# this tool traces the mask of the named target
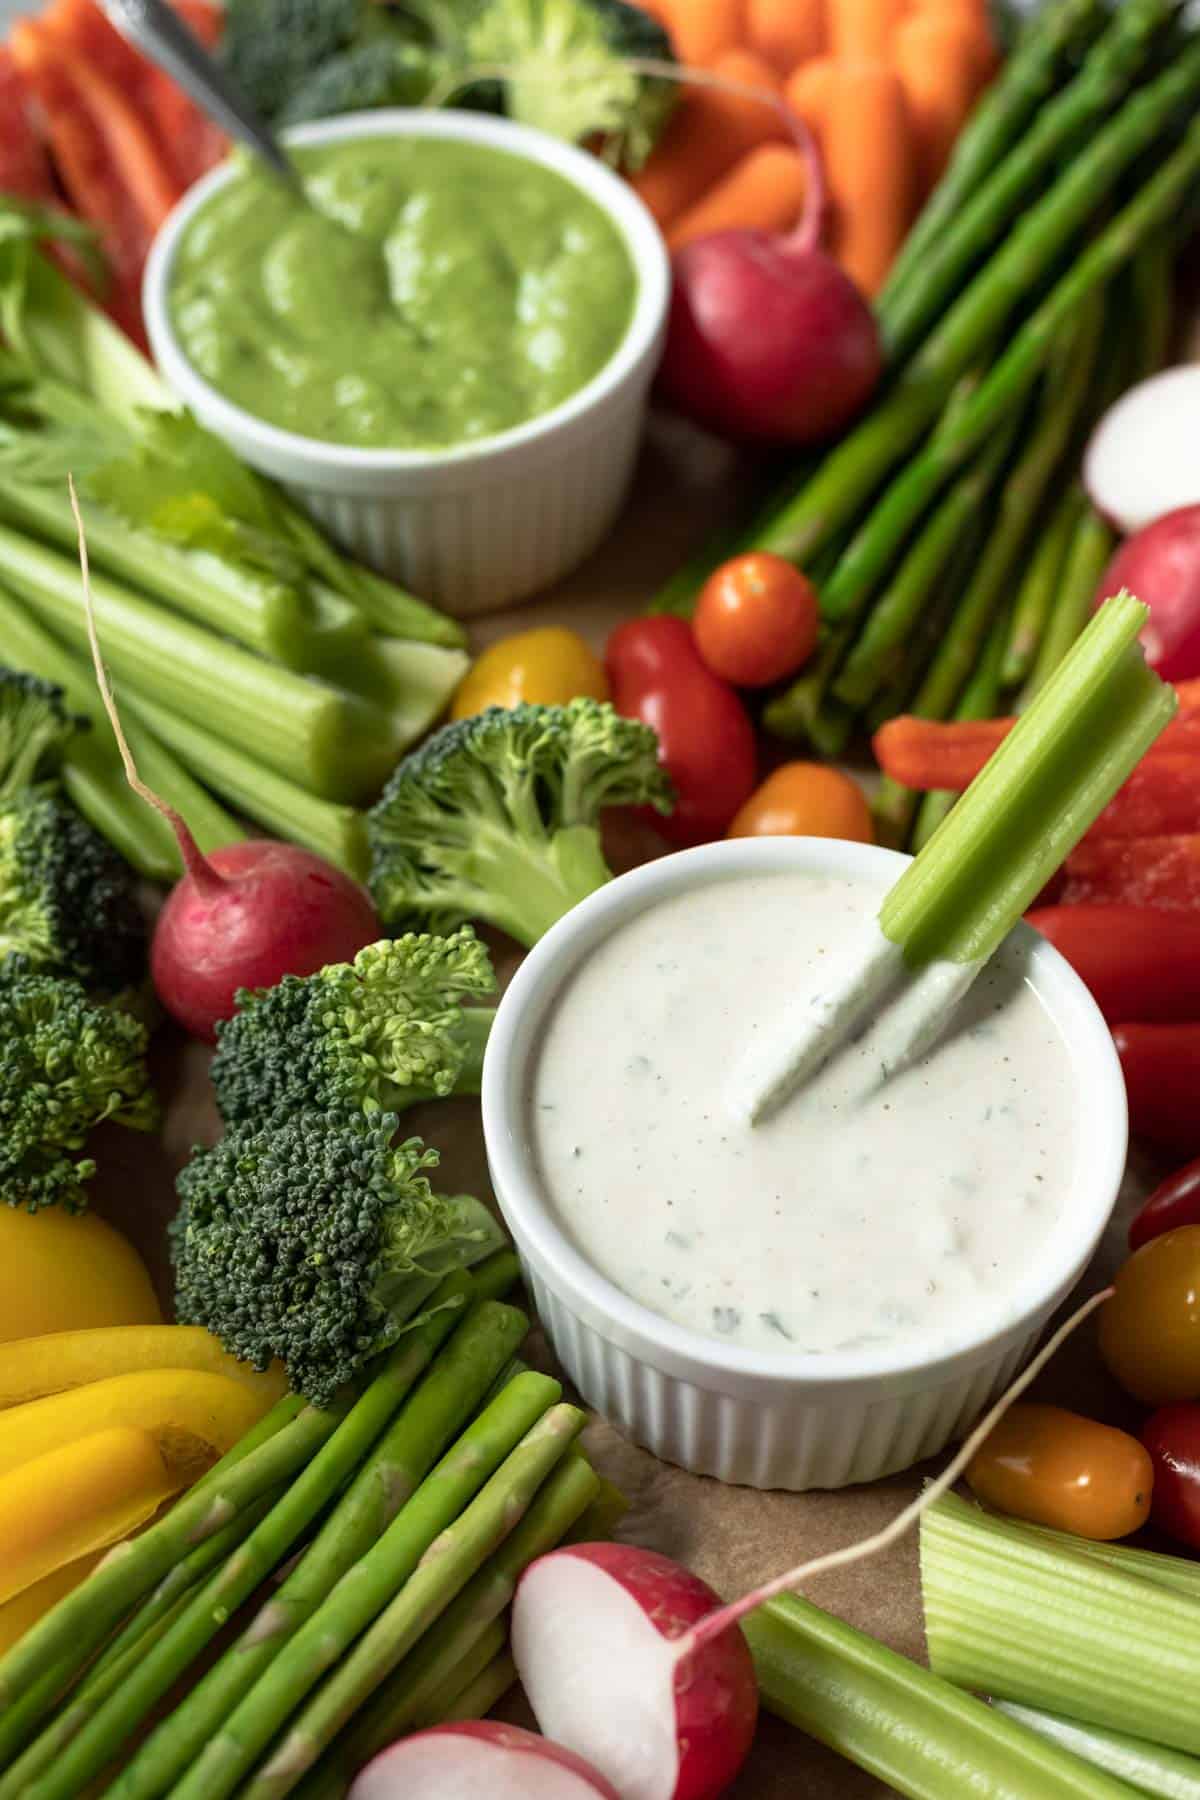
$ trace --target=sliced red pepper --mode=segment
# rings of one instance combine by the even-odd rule
[[[1128,1236],[1130,1250],[1135,1251],[1151,1239],[1183,1226],[1200,1224],[1200,1160],[1194,1160],[1167,1177],[1152,1193],[1132,1221]]]
[[[1180,752],[1168,751],[1146,756],[1089,829],[1088,840],[1149,837],[1200,833],[1200,756]]]
[[[1133,1134],[1174,1154],[1190,1156],[1200,1152],[1200,1023],[1179,1024],[1123,1024],[1113,1032],[1125,1079]]]
[[[1110,1024],[1125,1020],[1152,1021],[1200,1020],[1200,915],[1125,905],[1076,906],[1054,905],[1030,912],[1027,921],[1048,938],[1084,980]]]
[[[27,93],[10,51],[0,44],[0,192],[24,199],[52,203],[57,198],[48,156],[36,132],[30,113]]]
[[[1200,907],[1200,834],[1103,839],[1085,838],[1066,860],[1066,879],[1060,897],[1064,904],[1128,904],[1186,911]]]

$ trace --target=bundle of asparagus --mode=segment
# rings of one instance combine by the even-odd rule
[[[0,1795],[5,1800],[72,1800],[104,1775],[110,1800],[164,1795],[342,1796],[362,1762],[401,1734],[444,1719],[482,1716],[512,1681],[505,1616],[520,1572],[567,1535],[606,1536],[622,1507],[574,1445],[585,1415],[560,1401],[560,1384],[512,1361],[529,1321],[499,1298],[516,1277],[516,1258],[503,1251],[472,1272],[449,1275],[429,1316],[405,1337],[357,1390],[323,1412],[288,1396],[162,1520],[123,1546],[16,1644],[0,1664]],[[241,1626],[231,1644],[147,1737],[142,1728],[231,1620]]]
[[[973,718],[1012,708],[1043,684],[1082,626],[1113,540],[1076,484],[1081,446],[1099,413],[1124,387],[1161,364],[1166,352],[1172,258],[1200,167],[1200,34],[1186,26],[1181,0],[1127,0],[1109,12],[1100,0],[1054,0],[1039,13],[961,136],[948,172],[922,214],[876,305],[890,369],[878,403],[838,445],[770,502],[737,545],[773,551],[803,565],[819,586],[824,626],[819,653],[797,682],[767,703],[763,721],[773,733],[837,755],[860,724],[872,728],[902,710],[931,718]],[[945,796],[918,797],[885,783],[877,811],[884,840],[924,842],[949,804]],[[707,570],[731,551],[728,537],[681,572],[658,598],[657,608],[687,611]]]

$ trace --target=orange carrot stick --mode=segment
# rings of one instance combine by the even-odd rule
[[[833,218],[833,250],[845,270],[868,296],[878,291],[911,223],[917,200],[913,137],[904,90],[897,74],[884,63],[836,64],[824,108],[824,119],[819,138],[824,158]]]
[[[894,32],[901,16],[902,0],[826,0],[828,40],[831,53],[840,61],[884,61],[888,59]]]
[[[820,146],[827,112],[838,74],[838,65],[832,56],[824,55],[809,61],[796,70],[785,84],[784,94],[789,106],[806,124]]]
[[[999,61],[999,49],[994,34],[986,0],[916,0],[908,17],[931,21],[956,22],[972,33],[972,50],[977,81],[981,87],[994,73]]]
[[[942,723],[905,715],[891,719],[877,730],[871,743],[877,763],[885,775],[904,786],[923,791],[944,789],[960,793],[968,786],[1016,722],[1012,718]]]
[[[746,0],[746,31],[750,48],[771,63],[781,75],[786,75],[808,60],[821,54],[825,48],[825,0]]]
[[[632,184],[664,230],[691,206],[739,159],[762,142],[787,140],[787,126],[778,106],[740,94],[697,85],[687,89],[663,136],[642,169],[632,179]],[[717,59],[713,73],[753,88],[778,95],[778,81],[769,65],[748,51],[735,50]]]
[[[892,60],[907,95],[922,190],[926,193],[942,175],[956,138],[971,109],[978,87],[980,41],[974,29],[958,18],[914,15],[896,30]]]
[[[748,152],[690,208],[679,216],[666,235],[669,248],[673,251],[699,237],[728,229],[743,228],[773,233],[785,231],[797,222],[803,207],[806,185],[805,163],[797,149],[768,142]]]
[[[722,53],[738,48],[743,42],[743,0],[667,0],[670,33],[676,52],[682,62],[710,67]]]

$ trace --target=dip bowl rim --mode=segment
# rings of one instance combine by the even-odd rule
[[[287,129],[279,135],[287,146],[303,146],[357,138],[421,136],[489,147],[558,172],[602,210],[617,229],[629,257],[635,284],[633,308],[626,330],[610,357],[589,381],[551,409],[502,432],[463,444],[429,448],[359,447],[305,435],[270,423],[232,400],[195,368],[175,333],[169,301],[172,272],[184,233],[214,194],[238,176],[243,162],[232,154],[186,191],[156,233],[147,259],[142,286],[143,311],[153,357],[170,387],[207,427],[237,445],[253,449],[260,464],[286,480],[308,479],[329,484],[428,473],[433,477],[457,470],[473,476],[522,452],[538,453],[562,429],[585,424],[660,352],[670,297],[670,263],[664,240],[652,215],[635,191],[598,158],[539,129],[498,116],[454,108],[389,108],[339,115]]]
[[[1124,1079],[1109,1029],[1085,984],[1057,950],[1022,921],[1013,933],[1028,957],[1029,977],[1064,1039],[1072,1061],[1080,1120],[1076,1161],[1059,1222],[1012,1290],[1008,1310],[991,1308],[982,1327],[967,1327],[930,1345],[928,1337],[852,1351],[762,1351],[727,1345],[655,1313],[594,1268],[559,1225],[535,1170],[525,1119],[527,1078],[553,998],[579,963],[621,923],[670,895],[718,880],[788,871],[835,877],[896,877],[912,858],[879,846],[823,838],[767,837],[727,840],[667,855],[615,879],[567,913],[527,954],[504,994],[488,1042],[482,1080],[482,1118],[489,1167],[498,1204],[523,1259],[563,1305],[619,1350],[669,1376],[725,1393],[749,1396],[780,1385],[828,1398],[869,1385],[895,1395],[948,1382],[969,1368],[981,1367],[1040,1328],[1084,1272],[1111,1216],[1123,1177],[1129,1143]]]

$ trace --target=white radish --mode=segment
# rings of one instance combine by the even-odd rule
[[[1110,407],[1093,431],[1083,461],[1083,482],[1097,510],[1126,534],[1139,530],[1174,509],[1200,502],[1200,364],[1175,367],[1136,384]]]
[[[611,1784],[572,1752],[520,1728],[489,1721],[466,1721],[433,1728],[397,1742],[374,1758],[359,1774],[349,1791],[348,1800],[623,1800]]]
[[[758,1701],[752,1659],[737,1622],[764,1601],[827,1570],[855,1562],[886,1548],[913,1526],[922,1512],[957,1480],[1006,1409],[1022,1394],[1065,1340],[1113,1291],[1107,1288],[1084,1303],[1054,1335],[974,1430],[937,1479],[875,1535],[788,1570],[726,1606],[686,1568],[655,1552],[616,1544],[571,1545],[551,1552],[528,1567],[517,1588],[512,1615],[512,1654],[529,1702],[546,1735],[576,1751],[608,1779],[624,1800],[715,1800],[735,1777],[750,1747]],[[353,1800],[387,1800],[382,1792]]]

